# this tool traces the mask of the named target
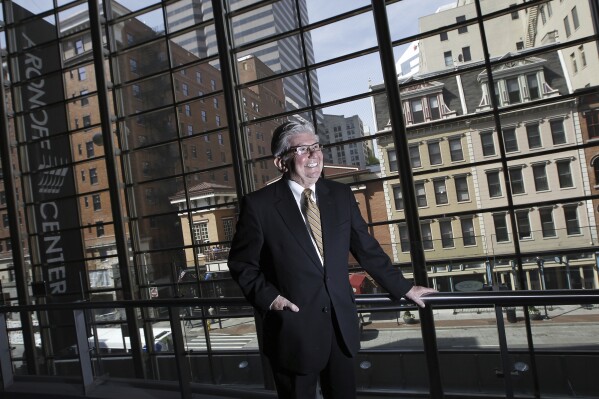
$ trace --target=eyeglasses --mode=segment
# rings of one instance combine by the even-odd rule
[[[287,153],[291,153],[292,152],[296,154],[297,155],[304,155],[308,153],[311,153],[320,151],[324,148],[323,147],[320,143],[313,143],[315,144],[290,147],[287,151]]]

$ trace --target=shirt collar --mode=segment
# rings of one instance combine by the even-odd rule
[[[300,202],[301,197],[303,192],[305,188],[296,182],[292,180],[288,179],[286,179],[287,183],[291,190],[296,200],[296,201]],[[314,184],[309,187],[312,191],[312,199],[316,201],[315,194],[315,184]]]

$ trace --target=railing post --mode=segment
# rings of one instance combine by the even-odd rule
[[[0,313],[0,373],[2,380],[2,391],[4,391],[13,384],[14,378],[10,355],[11,349],[9,343],[6,320],[6,313]]]
[[[90,349],[88,340],[85,316],[85,309],[75,309],[73,311],[75,328],[76,332],[77,349],[82,381],[84,395],[88,395],[92,388],[94,381],[92,366],[91,362]]]
[[[175,360],[176,365],[179,378],[180,390],[182,399],[191,399],[192,396],[190,382],[191,384],[191,376],[189,366],[185,360],[186,354],[182,331],[180,313],[180,307],[176,306],[169,306],[169,316],[173,340]]]

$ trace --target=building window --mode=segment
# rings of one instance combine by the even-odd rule
[[[419,149],[419,145],[410,145],[409,148],[409,152],[410,160],[412,168],[418,168],[422,166],[420,156]]]
[[[461,139],[460,137],[451,137],[453,138],[449,138],[450,158],[452,162],[456,162],[465,160],[464,159],[464,158]]]
[[[403,202],[403,198],[401,189],[400,185],[395,185],[391,188],[393,188],[393,192],[395,208],[397,210],[403,210],[404,205]]]
[[[535,189],[537,192],[544,191],[548,191],[549,189],[548,181],[546,171],[546,163],[540,164],[533,164],[532,166],[534,181]]]
[[[98,184],[98,180],[97,169],[95,168],[91,168],[89,169],[90,183],[93,185]]]
[[[577,73],[578,71],[578,69],[576,57],[575,53],[571,53],[570,56],[570,57],[572,68],[573,73]]]
[[[449,220],[440,221],[441,240],[443,248],[452,248],[455,246],[451,221]]]
[[[461,25],[458,29],[458,34],[468,33],[468,26],[466,25],[462,26]],[[457,16],[456,19],[456,23],[464,22],[466,19],[467,18],[463,15],[461,16]]]
[[[403,224],[402,224],[398,226],[400,239],[400,243],[401,251],[404,252],[409,252],[410,250],[410,243],[408,231],[407,226]]]
[[[468,46],[462,48],[462,61],[465,62],[471,61],[471,56],[470,47]]]
[[[569,19],[567,15],[563,20],[566,36],[566,38],[569,38],[571,35],[571,30],[570,28]]]
[[[559,119],[560,120],[554,120],[550,121],[550,126],[553,143],[555,145],[564,144],[567,142],[566,137],[563,120]]]
[[[81,181],[84,182],[86,181],[86,177],[85,170],[81,170]]]
[[[188,84],[184,83],[182,85],[182,92],[184,96],[189,96],[189,88]]]
[[[99,237],[104,236],[105,232],[104,227],[104,223],[100,221],[101,222],[96,222],[96,236]]]
[[[82,97],[80,101],[80,105],[83,106],[85,106],[89,104],[89,98],[87,97]],[[88,94],[88,90],[81,90],[80,93],[81,96],[85,96]]]
[[[518,11],[514,11],[511,14],[512,21],[513,20],[519,19],[519,15]],[[510,7],[514,7],[518,4],[513,3],[515,4],[510,4]]]
[[[543,26],[544,25],[547,23],[547,19],[545,10],[545,6],[543,5],[542,4],[539,8],[540,13],[542,22]]]
[[[447,32],[441,32],[439,36],[440,36],[440,41],[446,41],[448,40],[448,36]]]
[[[512,192],[512,194],[525,194],[525,187],[523,179],[522,167],[510,167],[509,170],[509,174]]]
[[[519,150],[518,145],[515,128],[509,128],[507,129],[503,129],[503,133],[505,149],[506,152],[515,152]]]
[[[556,162],[559,182],[560,188],[570,188],[574,187],[570,163],[571,165],[571,160],[560,160]]]
[[[138,68],[136,59],[131,58],[130,60],[129,58],[130,72],[136,74],[138,73]]]
[[[537,124],[530,124],[526,126],[527,138],[529,149],[541,148],[542,146],[541,138],[540,134],[539,125]]]
[[[89,141],[87,142],[86,143],[86,153],[88,158],[94,157],[94,145],[93,141]]]
[[[585,112],[583,114],[586,121],[588,133],[589,133],[589,138],[599,138],[599,109],[593,109]]]
[[[576,6],[574,7],[573,7],[571,11],[572,19],[573,26],[576,31],[578,29],[580,25],[578,15]]]
[[[86,69],[85,67],[82,67],[78,68],[78,79],[79,81],[83,81],[87,79]]]
[[[389,162],[389,168],[390,172],[396,172],[398,171],[398,167],[397,156],[396,150],[389,150],[387,151]]]
[[[82,119],[83,125],[84,127],[88,127],[91,126],[91,116],[89,115],[84,115]]]
[[[530,99],[532,100],[541,99],[539,87],[538,78],[536,74],[528,74],[527,76],[526,74],[526,78],[528,89],[528,94]]]
[[[102,209],[101,200],[101,198],[99,194],[93,194],[92,197],[93,207],[94,211],[97,211]]]
[[[422,222],[421,225],[422,243],[424,251],[425,250],[430,250],[434,249],[434,247],[431,227],[429,222]]]
[[[424,122],[424,113],[423,111],[422,100],[420,99],[416,100],[412,100],[411,99],[410,104],[412,115],[412,119],[413,123],[420,123]]]
[[[452,53],[451,51],[446,51],[443,56],[444,56],[445,67],[446,66],[448,67],[453,66],[453,62]]]
[[[414,186],[415,190],[416,200],[418,207],[425,207],[427,206],[427,202],[425,186],[424,182],[416,182]]]
[[[540,218],[542,230],[542,234],[544,238],[551,237],[556,237],[556,232],[554,224],[552,212],[552,208],[540,208],[539,211]]]
[[[521,102],[520,88],[519,85],[518,80],[517,78],[513,78],[511,79],[507,79],[506,82],[507,89],[509,102],[511,104],[516,104]]]
[[[201,113],[201,119],[203,122],[207,122],[207,116],[206,111],[202,110]]]
[[[520,240],[532,238],[532,234],[529,217],[529,211],[525,210],[516,211],[516,219],[518,231],[518,236]]]
[[[219,115],[216,115],[215,119],[216,125],[217,126],[221,126],[221,119]]]
[[[502,196],[502,193],[500,179],[498,171],[490,171],[486,173],[487,177],[488,187],[490,198],[494,198]]]
[[[585,56],[584,46],[582,45],[581,44],[578,48],[580,60],[581,60],[581,64],[582,68],[586,67],[587,65],[586,54]]]
[[[218,98],[214,97],[216,98],[213,98],[213,105],[215,109],[218,109],[219,107],[219,103]]]
[[[191,110],[191,108],[189,104],[187,104],[184,106],[185,114],[186,116],[190,116],[192,115]]]
[[[75,54],[80,54],[84,52],[84,45],[83,40],[80,39],[75,41]]]
[[[223,225],[223,229],[224,237],[223,237],[225,241],[230,241],[233,239],[234,231],[234,223],[233,218],[224,218],[222,219]]]
[[[196,245],[206,244],[210,242],[208,234],[208,222],[194,222],[192,227],[193,233],[194,241]],[[203,252],[205,251],[205,247],[200,247],[200,251]]]
[[[139,85],[135,84],[134,83],[131,87],[132,93],[132,97],[140,99],[141,97],[141,89]]]
[[[155,188],[150,187],[145,189],[145,199],[147,204],[151,205],[155,205],[157,204],[157,200],[156,193],[154,189]]]
[[[581,235],[581,230],[579,222],[577,208],[578,210],[578,205],[566,205],[563,207],[566,224],[567,235]]]
[[[433,184],[434,188],[436,204],[439,205],[443,205],[448,203],[448,199],[445,181],[445,177],[441,179],[437,179],[433,180]]]
[[[213,159],[212,153],[211,149],[207,149],[206,152],[206,156],[209,161],[212,161]]]
[[[474,227],[473,218],[471,217],[465,217],[460,219],[460,221],[462,232],[463,246],[471,246],[476,245],[476,239]]]
[[[493,132],[481,132],[480,135],[482,146],[482,151],[484,156],[492,156],[496,154],[493,135]]]
[[[431,118],[432,120],[436,120],[441,118],[439,104],[437,96],[430,96],[429,98],[428,96],[428,101],[430,110]]]
[[[431,165],[438,165],[442,164],[442,159],[439,141],[432,141],[427,143],[429,155],[429,160]]]
[[[502,213],[500,214],[493,214],[493,221],[494,221],[496,241],[499,242],[509,242],[509,236],[506,219],[506,215]]]
[[[457,201],[460,202],[470,201],[468,186],[467,176],[458,176],[454,178],[456,193]]]

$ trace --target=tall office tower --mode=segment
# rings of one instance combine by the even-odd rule
[[[269,4],[246,13],[241,17],[233,19],[232,26],[234,45],[243,49],[234,56],[238,59],[248,56],[254,56],[276,73],[295,70],[314,63],[314,54],[310,34],[306,33],[303,38],[295,35],[254,47],[250,44],[264,38],[282,34],[296,27],[297,20],[295,16],[297,9],[294,2],[285,1]],[[311,72],[309,77],[303,71],[283,78],[286,110],[290,111],[310,106],[310,95],[314,104],[320,104],[320,95],[316,72]],[[180,1],[167,8],[167,23],[169,32],[176,31],[212,18],[211,2],[204,0]],[[198,57],[210,57],[218,53],[216,35],[212,24],[174,38],[175,42]],[[298,0],[302,24],[306,26],[309,22],[306,0]],[[238,10],[253,2],[246,0],[232,0],[228,3],[231,10]],[[306,60],[302,60],[302,40],[305,40],[306,50],[305,54]],[[322,112],[316,111],[316,122],[322,121]],[[201,36],[205,44],[204,48],[198,45]],[[218,60],[214,60],[210,63],[218,67]]]
[[[363,123],[358,114],[347,118],[343,115],[331,115],[325,114],[323,122],[319,131],[325,142],[330,143],[345,141],[364,137],[364,128]],[[331,163],[341,165],[352,165],[357,166],[361,169],[366,169],[369,162],[372,158],[372,150],[370,147],[370,142],[362,141],[333,146],[327,153],[328,155],[325,161]]]

